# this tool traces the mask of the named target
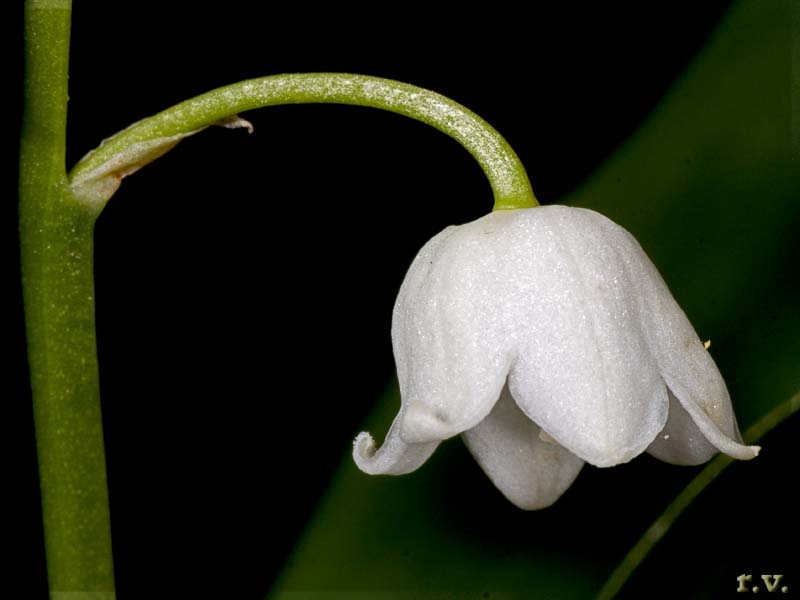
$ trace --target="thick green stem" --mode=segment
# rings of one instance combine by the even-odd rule
[[[272,105],[298,103],[341,103],[386,109],[427,123],[457,140],[476,158],[489,180],[495,195],[495,210],[537,206],[527,175],[515,153],[492,127],[462,106],[438,94],[403,83],[371,77],[341,74],[282,75],[247,81],[213,91],[183,103],[128,128],[85,157],[67,177],[64,165],[71,0],[26,0],[26,99],[20,171],[20,231],[26,322],[42,494],[45,543],[52,599],[114,598],[113,569],[94,320],[93,255],[93,229],[96,218],[123,178],[170,149],[181,139],[215,123],[239,127],[247,122],[230,118],[237,112]]]
[[[71,4],[69,0],[28,0],[25,6],[26,79],[20,170],[20,235],[27,338],[41,485],[47,566],[51,598],[68,600],[114,598],[114,588],[109,515],[94,322],[93,259],[93,228],[97,213],[73,197],[65,173],[67,84]]]
[[[502,136],[482,119],[461,105],[434,92],[396,81],[366,76],[330,73],[311,73],[273,76],[245,81],[217,89],[172,107],[117,134],[83,159],[70,173],[70,180],[76,193],[88,204],[102,205],[114,191],[120,179],[169,149],[182,138],[214,123],[226,123],[231,116],[243,111],[280,104],[331,103],[365,106],[387,110],[424,122],[452,137],[468,150],[478,162],[489,180],[495,196],[494,210],[525,208],[538,205],[520,160]]]

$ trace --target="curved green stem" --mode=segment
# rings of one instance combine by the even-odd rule
[[[732,458],[721,453],[709,463],[676,497],[645,532],[614,571],[598,594],[595,600],[610,600],[616,596],[636,569],[644,560],[650,551],[664,536],[677,519],[693,500],[729,466],[736,461]],[[744,443],[753,444],[771,430],[800,409],[800,391],[777,406],[749,428],[743,435]]]
[[[271,105],[301,103],[340,103],[385,109],[429,124],[460,142],[477,160],[489,180],[495,196],[495,210],[537,206],[526,172],[510,146],[491,126],[464,107],[436,93],[402,83],[371,77],[343,74],[282,75],[241,82],[204,94],[142,121],[112,137],[78,163],[68,176],[65,171],[67,85],[71,0],[26,0],[26,98],[20,170],[20,234],[26,323],[42,495],[46,552],[51,598],[89,599],[114,598],[114,579],[95,332],[93,265],[93,231],[95,220],[123,178],[170,149],[183,138],[213,124],[250,126],[234,116],[238,112]]]
[[[367,76],[329,73],[311,73],[273,76],[245,81],[217,89],[174,106],[158,114],[139,122],[108,140],[81,160],[70,173],[70,180],[76,194],[85,199],[86,204],[101,208],[118,186],[120,179],[169,149],[182,138],[210,125],[222,122],[239,112],[272,105],[310,103],[332,103],[365,106],[387,110],[424,122],[449,135],[467,149],[478,162],[489,180],[494,193],[494,210],[534,207],[538,205],[521,161],[500,134],[482,119],[461,105],[439,94],[401,82]]]
[[[92,259],[94,214],[72,196],[65,171],[67,84],[71,6],[70,0],[28,0],[25,5],[25,40],[26,54],[25,109],[21,142],[19,216],[25,317],[41,490],[47,566],[51,598],[106,600],[114,597],[114,585],[106,472],[95,339]]]

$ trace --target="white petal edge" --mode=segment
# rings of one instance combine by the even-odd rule
[[[648,453],[660,460],[671,464],[689,466],[702,464],[711,459],[719,450],[710,443],[689,414],[682,406],[672,392],[668,390],[669,400],[669,412],[666,425],[647,449]]]
[[[675,379],[665,373],[665,381],[683,407],[709,442],[722,452],[731,457],[741,460],[749,460],[758,456],[761,446],[747,446],[736,441],[724,433],[700,405],[694,401],[688,391]]]
[[[666,284],[639,244],[628,232],[619,242],[629,245],[631,259],[630,268],[640,273],[640,315],[650,348],[657,361],[663,380],[707,440],[720,451],[734,458],[747,461],[758,455],[760,447],[741,445],[735,416],[726,385],[716,365],[686,316],[669,291]]]
[[[513,355],[512,335],[503,314],[504,295],[498,292],[498,282],[503,283],[503,275],[494,267],[503,264],[504,224],[509,214],[492,213],[470,223],[446,229],[427,243],[415,258],[403,282],[394,307],[392,323],[392,340],[402,401],[401,437],[407,443],[433,442],[452,437],[476,425],[489,414],[503,387]]]
[[[552,505],[574,481],[583,466],[583,461],[553,440],[521,411],[508,390],[508,386],[504,386],[500,398],[488,416],[475,427],[463,433],[462,437],[469,450],[490,479],[506,498],[519,508],[526,510],[537,510]]]
[[[399,414],[392,425],[382,446],[376,450],[374,439],[368,432],[362,432],[355,438],[353,446],[353,459],[360,470],[368,474],[401,475],[416,471],[433,453],[440,442],[416,443],[406,443],[399,436]]]

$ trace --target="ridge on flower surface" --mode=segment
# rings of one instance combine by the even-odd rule
[[[741,460],[755,457],[759,447],[743,446],[726,386],[714,362],[643,249],[626,230],[594,211],[561,205],[494,212],[465,225],[448,227],[425,245],[414,260],[401,287],[393,312],[392,337],[401,395],[401,407],[382,446],[377,451],[371,435],[361,432],[354,442],[353,458],[360,469],[371,474],[404,474],[421,466],[443,440],[461,433],[471,453],[501,492],[519,508],[534,509],[549,506],[569,487],[585,462],[603,468],[626,462],[645,451],[669,463],[693,465],[708,461],[718,450]]]

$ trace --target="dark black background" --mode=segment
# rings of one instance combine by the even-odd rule
[[[491,208],[491,193],[478,167],[460,146],[424,125],[377,111],[341,106],[290,106],[250,113],[256,132],[208,130],[124,182],[96,225],[96,260],[98,335],[119,597],[189,597],[191,593],[226,590],[220,597],[257,599],[265,594],[363,418],[394,373],[389,335],[392,304],[406,267],[423,243],[446,225],[476,218]],[[573,2],[558,10],[531,5],[524,13],[495,3],[461,14],[403,5],[357,10],[228,1],[211,9],[197,3],[147,4],[74,0],[68,159],[71,165],[102,139],[136,120],[203,91],[244,78],[287,72],[346,71],[404,80],[448,95],[478,113],[502,132],[524,161],[540,201],[555,201],[575,187],[634,130],[704,42],[728,3],[644,3],[638,8],[593,8]],[[12,284],[10,387],[6,428],[15,444],[11,484],[25,541],[15,575],[31,598],[46,597],[33,435],[18,284]],[[4,180],[3,253],[16,265],[12,178]],[[14,80],[21,84],[21,7],[9,21]],[[21,104],[18,84],[14,87],[16,109],[5,144],[12,153]]]

